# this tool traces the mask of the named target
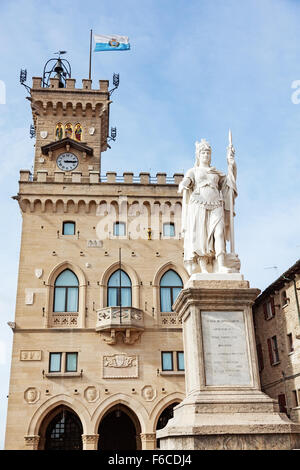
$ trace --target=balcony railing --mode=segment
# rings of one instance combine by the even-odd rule
[[[124,343],[133,344],[140,336],[144,329],[144,318],[142,310],[132,307],[121,307],[118,306],[114,307],[107,307],[97,310],[97,315],[96,330],[104,334],[104,340],[109,344],[116,344],[118,337],[121,337]]]

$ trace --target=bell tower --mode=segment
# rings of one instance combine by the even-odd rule
[[[88,79],[83,79],[81,88],[74,87],[76,80],[70,77],[70,72],[64,72],[62,59],[58,58],[53,70],[56,74],[41,77],[33,77],[33,81],[30,98],[36,139],[33,180],[37,180],[38,176],[46,181],[48,177],[52,179],[77,179],[88,178],[91,172],[101,173],[101,153],[108,148],[107,140],[109,132],[109,116],[110,94],[108,88],[109,82],[105,80],[99,80],[99,89],[92,89],[92,81]]]

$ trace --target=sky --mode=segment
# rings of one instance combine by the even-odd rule
[[[26,91],[19,83],[20,68],[27,68],[29,86],[32,76],[41,76],[45,62],[58,50],[66,50],[77,86],[81,88],[81,78],[88,78],[89,42],[90,28],[97,34],[118,34],[130,36],[131,51],[92,53],[92,78],[97,88],[99,79],[109,79],[111,84],[113,73],[120,73],[120,86],[112,95],[110,124],[117,127],[117,139],[102,157],[102,173],[112,170],[121,175],[125,171],[175,174],[194,166],[194,141],[206,138],[212,146],[212,165],[226,172],[226,148],[228,144],[228,128],[232,130],[238,171],[235,228],[235,246],[241,261],[241,272],[252,286],[263,290],[298,259],[300,250],[299,219],[300,212],[299,181],[300,106],[296,86],[300,76],[300,2],[295,0],[133,0],[108,2],[91,0],[80,1],[0,0],[1,11],[0,24],[1,57],[0,80],[0,134],[2,139],[0,165],[1,208],[3,216],[0,232],[1,251],[0,336],[0,448],[3,448],[7,402],[12,334],[6,322],[14,320],[22,214],[11,196],[17,194],[19,169],[32,169],[35,139],[30,139],[29,130],[32,118]],[[5,103],[2,91],[5,86]]]

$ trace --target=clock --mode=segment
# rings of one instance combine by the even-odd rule
[[[57,158],[57,165],[59,169],[66,171],[71,171],[76,169],[79,163],[78,157],[72,153],[67,152],[60,154]]]

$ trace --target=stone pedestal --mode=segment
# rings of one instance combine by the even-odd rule
[[[192,276],[176,300],[174,307],[182,321],[184,340],[186,380],[186,398],[174,410],[174,416],[165,427],[157,432],[161,449],[204,449],[211,450],[234,449],[285,449],[300,448],[300,426],[290,421],[285,414],[279,413],[278,403],[261,392],[256,355],[256,349],[251,306],[260,290],[249,288],[249,283],[240,275],[207,275],[196,274]]]

